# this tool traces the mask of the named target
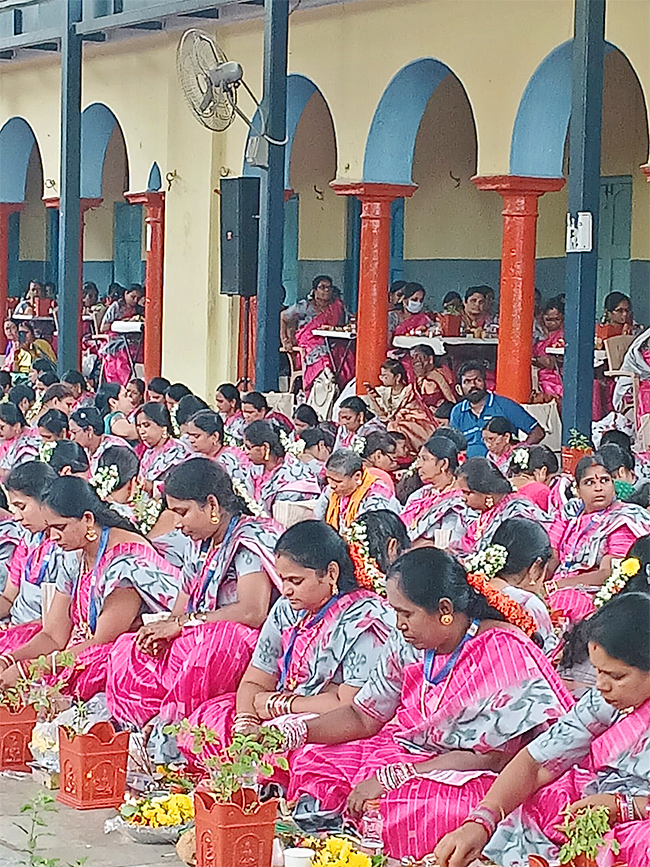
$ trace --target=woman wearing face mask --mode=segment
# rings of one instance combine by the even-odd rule
[[[8,568],[8,579],[0,600],[0,619],[9,618],[0,628],[0,654],[6,654],[23,644],[39,632],[42,627],[42,607],[41,590],[42,584],[54,584],[61,569],[75,569],[76,556],[65,554],[49,539],[42,506],[45,491],[56,477],[50,466],[39,461],[30,461],[16,468],[9,475],[5,484],[11,505],[15,515],[14,553]]]
[[[389,486],[364,466],[361,457],[354,451],[347,449],[338,449],[332,453],[326,464],[326,475],[328,486],[318,499],[314,512],[316,518],[323,519],[338,532],[347,528],[363,514],[376,509],[387,509],[396,513],[400,512],[400,506]]]
[[[259,630],[266,618],[279,582],[273,563],[273,550],[282,529],[269,519],[251,517],[243,501],[233,493],[231,483],[224,471],[207,459],[196,458],[172,469],[164,482],[168,507],[175,513],[178,527],[194,543],[188,548],[183,589],[169,618],[141,628],[137,636],[126,636],[118,642],[111,656],[107,690],[108,707],[118,719],[144,726],[160,714],[164,722],[180,720],[209,698],[235,689],[249,661]]]
[[[385,603],[367,584],[369,580],[360,564],[356,571],[346,544],[336,532],[322,522],[306,521],[294,525],[281,536],[275,548],[276,567],[282,582],[283,596],[276,602],[263,626],[251,661],[236,692],[210,701],[198,708],[189,720],[191,725],[205,725],[217,731],[222,742],[227,743],[233,733],[253,731],[270,719],[288,714],[321,714],[350,703],[368,678],[380,654],[394,620]],[[184,737],[178,744],[190,754],[191,740]]]
[[[549,594],[549,606],[554,610],[560,612],[571,622],[582,619],[594,610],[593,597],[611,573],[612,559],[624,557],[635,540],[650,533],[650,514],[642,507],[616,500],[614,481],[602,458],[597,453],[580,459],[575,474],[579,500],[570,502],[548,528],[554,555],[549,571],[550,581],[546,583]]]
[[[168,611],[173,607],[179,592],[180,575],[156,553],[150,543],[134,531],[132,525],[103,502],[86,482],[78,478],[60,477],[52,482],[45,494],[42,508],[51,540],[66,552],[76,552],[79,569],[62,572],[57,576],[57,588],[42,631],[12,652],[14,663],[0,662],[0,689],[14,686],[19,677],[23,676],[29,661],[45,655],[50,661],[48,667],[65,695],[85,700],[105,690],[106,662],[113,643],[120,634],[138,628],[142,608],[156,613]],[[57,672],[56,653],[65,649],[76,658],[72,667]]]
[[[419,477],[424,485],[408,498],[400,516],[407,527],[411,542],[415,545],[435,545],[440,548],[459,543],[475,518],[475,513],[470,510],[461,491],[456,486],[456,473],[458,469],[458,452],[453,442],[445,435],[434,435],[420,450],[416,464]]]
[[[527,862],[528,855],[541,855],[554,863],[565,838],[558,830],[566,808],[573,814],[587,806],[607,808],[611,829],[605,839],[619,843],[616,856],[609,847],[601,847],[595,860],[602,867],[618,863],[641,866],[650,863],[650,837],[647,818],[650,795],[647,767],[650,760],[650,643],[647,625],[650,620],[650,596],[634,592],[613,598],[588,622],[587,635],[589,657],[596,671],[596,686],[587,692],[567,715],[529,744],[511,761],[463,824],[439,842],[434,852],[441,867],[466,867],[482,854],[507,867],[516,867]]]
[[[313,720],[278,723],[292,748],[310,744],[290,755],[291,773],[288,799],[298,800],[301,816],[317,801],[319,811],[342,813],[345,807],[356,818],[378,800],[382,818],[385,853],[396,860],[409,855],[420,859],[479,802],[491,784],[494,772],[500,770],[531,734],[564,714],[573,703],[545,656],[528,637],[537,630],[534,621],[521,607],[489,586],[484,576],[470,575],[451,557],[438,549],[428,548],[406,553],[394,563],[387,575],[387,597],[398,621],[373,672],[352,703]]]
[[[542,638],[544,651],[548,656],[554,651],[558,644],[548,608],[543,600],[545,595],[544,582],[547,566],[552,554],[548,533],[542,526],[527,518],[512,518],[504,521],[498,528],[490,545],[480,553],[467,559],[465,565],[471,572],[482,572],[489,580],[491,585],[520,604],[535,619],[538,635]]]
[[[139,438],[145,447],[145,451],[141,458],[140,471],[140,484],[148,493],[153,494],[155,490],[155,483],[160,481],[167,470],[187,459],[191,453],[188,447],[180,440],[174,439],[172,431],[172,421],[168,410],[163,404],[146,403],[138,411],[136,417],[136,425]]]
[[[389,313],[389,336],[394,337],[417,333],[423,333],[432,323],[432,317],[423,310],[426,291],[420,283],[411,282],[405,284],[401,290],[401,305]]]

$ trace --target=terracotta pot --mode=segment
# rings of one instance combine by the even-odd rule
[[[262,804],[257,803],[257,794],[249,788],[236,793],[234,800],[238,803],[218,803],[208,790],[199,786],[194,795],[196,835],[196,867],[267,867],[271,864],[277,807],[277,800],[273,799]],[[242,805],[251,811],[244,812]]]
[[[582,449],[571,448],[563,446],[561,451],[562,459],[562,468],[564,472],[574,476],[577,465],[582,458],[593,453],[591,449],[588,450]]]
[[[598,323],[595,330],[596,337],[603,341],[612,337],[622,335],[625,327],[624,325],[610,324],[606,324]]]
[[[128,756],[129,732],[116,733],[111,723],[102,722],[94,725],[87,734],[70,736],[65,728],[59,728],[60,772],[60,788],[56,799],[64,804],[80,810],[121,806],[124,797]]]
[[[29,745],[33,728],[36,720],[36,714],[33,706],[28,706],[17,712],[12,711],[4,706],[0,706],[0,771],[8,770],[29,772],[30,768],[27,763],[32,761],[32,755],[29,749]]]
[[[586,855],[579,855],[572,861],[570,863],[567,867],[597,867],[595,860],[587,857]],[[528,856],[529,867],[550,867],[550,866],[544,857],[533,855]],[[627,867],[623,863],[618,862],[612,867]]]
[[[440,324],[442,336],[449,337],[455,337],[460,336],[462,318],[460,314],[441,313],[438,317]]]

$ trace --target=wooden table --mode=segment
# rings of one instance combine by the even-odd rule
[[[594,367],[599,367],[606,363],[607,359],[607,355],[605,350],[594,349]],[[563,359],[565,352],[565,347],[550,347],[545,350],[546,355],[557,356]]]

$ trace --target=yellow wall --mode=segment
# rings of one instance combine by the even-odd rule
[[[85,216],[84,261],[112,261],[114,254],[114,203],[124,201],[123,193],[128,186],[128,174],[123,139],[119,129],[115,128],[112,133],[107,147],[102,180],[102,205],[98,208],[87,211]]]
[[[30,157],[26,183],[26,205],[20,215],[20,260],[45,261],[45,245],[46,217],[45,208],[40,198],[43,182],[38,151],[34,148]]]
[[[420,188],[405,208],[405,257],[412,259],[499,258],[501,199],[495,194],[479,193],[469,181],[471,174],[507,174],[513,121],[528,79],[547,54],[572,35],[572,0],[360,0],[310,9],[299,7],[290,18],[289,70],[312,78],[324,96],[312,98],[297,130],[291,166],[291,183],[300,195],[300,255],[302,259],[339,260],[345,256],[345,199],[336,197],[326,185],[334,177],[353,180],[362,176],[365,143],[376,106],[390,79],[406,64],[420,57],[435,57],[455,73],[437,89],[423,117],[415,149],[414,177]],[[241,174],[248,127],[238,120],[223,136],[210,133],[196,122],[185,105],[176,76],[175,55],[179,30],[84,45],[83,105],[102,101],[116,114],[125,136],[130,191],[144,191],[151,166],[157,160],[163,175],[177,174],[166,194],[166,242],[163,341],[165,374],[205,393],[234,374],[238,302],[219,295],[218,186],[220,176]],[[639,92],[628,88],[630,68],[615,55],[607,59],[603,172],[634,174],[633,258],[650,257],[650,189],[638,167],[649,156],[640,132],[648,116]],[[59,195],[59,58],[46,54],[3,64],[0,80],[0,125],[13,116],[25,116],[35,132],[43,163],[43,177],[55,180],[46,195]],[[640,80],[647,107],[650,90],[650,4],[645,0],[608,0],[607,37],[624,51]],[[243,64],[248,85],[261,96],[263,31],[261,17],[251,21],[205,27],[216,33],[227,54]],[[119,178],[106,176],[105,205],[87,216],[86,259],[112,259],[113,202],[121,195]],[[563,256],[566,191],[540,199],[539,256]],[[22,257],[44,254],[44,230],[39,229],[39,207],[31,203],[23,218]],[[255,107],[242,92],[239,105],[251,116]],[[469,107],[477,130],[474,138]]]

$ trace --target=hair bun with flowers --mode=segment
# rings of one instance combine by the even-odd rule
[[[118,469],[116,465],[112,464],[108,466],[99,467],[95,472],[89,481],[89,483],[95,490],[99,498],[105,501],[118,487],[120,479]]]
[[[39,461],[46,463],[50,463],[54,450],[56,446],[56,442],[52,441],[42,442],[39,447]]]
[[[514,450],[511,457],[511,466],[516,468],[521,472],[525,472],[529,469],[530,453],[527,448],[519,447]]]
[[[638,558],[634,557],[625,559],[613,559],[611,574],[594,598],[594,603],[595,607],[600,608],[626,587],[629,581],[641,571],[642,565]],[[650,585],[650,567],[646,566],[645,570],[646,580]]]
[[[467,576],[467,582],[474,590],[485,598],[489,606],[499,612],[510,623],[518,627],[531,638],[538,630],[538,626],[535,620],[520,604],[491,585],[486,575],[480,572],[470,572]]]
[[[354,452],[360,456],[362,456],[365,450],[366,446],[366,438],[362,436],[355,435],[352,440],[350,444],[350,449]]]
[[[278,425],[278,434],[280,442],[286,453],[291,455],[297,457],[303,453],[306,445],[302,439],[295,440],[286,432],[282,426]]]
[[[232,489],[235,494],[245,505],[253,516],[258,517],[268,517],[266,510],[263,505],[254,499],[251,495],[243,482],[239,479],[231,478]]]
[[[483,550],[470,555],[465,561],[466,570],[471,573],[483,573],[489,580],[495,577],[505,568],[508,558],[508,551],[503,545],[495,544],[491,544]]]
[[[377,562],[370,554],[366,526],[354,521],[350,526],[342,529],[341,534],[348,547],[354,567],[355,577],[357,584],[360,588],[370,590],[382,596],[386,596],[386,579]]]

